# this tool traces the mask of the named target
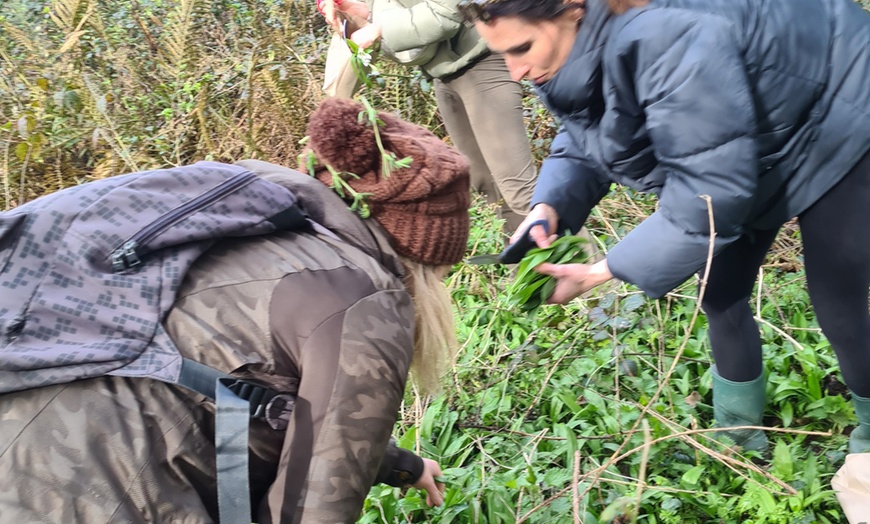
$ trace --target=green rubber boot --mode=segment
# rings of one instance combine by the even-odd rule
[[[758,378],[748,382],[736,382],[725,379],[718,375],[716,367],[711,368],[713,379],[713,402],[715,426],[724,428],[738,426],[762,426],[762,418],[766,402],[766,378],[763,372]],[[768,442],[766,436],[762,430],[754,429],[743,429],[739,430],[716,432],[717,437],[725,436],[735,444],[746,450],[764,453],[768,448]]]
[[[859,424],[851,433],[849,443],[849,453],[859,453],[870,452],[870,398],[863,398],[853,394],[852,398]]]

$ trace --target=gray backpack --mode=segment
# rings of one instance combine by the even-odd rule
[[[0,393],[107,375],[150,378],[175,383],[216,399],[216,435],[219,507],[222,523],[251,522],[247,487],[247,430],[250,415],[264,417],[276,393],[183,358],[162,326],[188,269],[218,238],[257,235],[309,226],[307,218],[293,193],[239,166],[203,161],[191,166],[134,173],[91,182],[42,197],[0,215]],[[293,405],[285,397],[284,406]]]

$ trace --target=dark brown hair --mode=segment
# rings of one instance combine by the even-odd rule
[[[585,8],[586,2],[579,0],[568,2],[563,0],[466,0],[465,4],[476,4],[476,9],[465,9],[466,17],[478,18],[486,20],[508,16],[515,16],[531,22],[547,21],[555,19],[562,15],[567,9],[576,8]],[[608,7],[616,14],[621,14],[631,8],[646,5],[649,0],[607,0]],[[604,1],[602,0],[587,0],[591,1]]]

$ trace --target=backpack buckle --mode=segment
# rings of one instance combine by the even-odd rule
[[[295,405],[295,395],[284,393],[280,393],[268,387],[249,381],[241,379],[237,379],[227,386],[236,396],[249,402],[251,418],[257,418],[264,419],[273,429],[281,431],[286,430],[292,412]]]

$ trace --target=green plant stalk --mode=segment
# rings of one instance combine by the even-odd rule
[[[378,118],[378,113],[364,96],[360,96],[360,100],[365,109],[358,117],[360,122],[366,117],[372,126],[378,148],[381,152],[382,160],[381,164],[383,177],[388,178],[394,169],[406,168],[410,166],[413,159],[409,156],[399,160],[396,158],[395,153],[386,151],[378,127],[385,124]]]
[[[340,172],[335,169],[329,164],[325,164],[326,169],[330,172],[333,190],[343,199],[346,200],[348,194],[352,200],[349,209],[359,214],[362,218],[366,218],[370,217],[371,211],[364,198],[371,196],[371,193],[361,193],[354,190],[346,181],[346,177],[358,179],[359,176],[350,172]],[[305,161],[306,168],[310,176],[315,177],[316,157],[313,151],[309,151]]]

